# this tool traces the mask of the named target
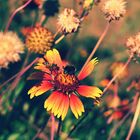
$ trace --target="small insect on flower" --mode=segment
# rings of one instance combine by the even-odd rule
[[[129,54],[134,56],[136,59],[137,57],[140,58],[140,32],[138,33],[134,36],[128,38],[126,42],[126,47],[128,48],[129,52]]]
[[[39,70],[42,72],[38,72],[32,75],[31,75],[30,79],[39,79],[42,81],[41,82],[31,88],[28,92],[28,95],[29,93],[31,99],[36,96],[38,96],[50,90],[52,91],[51,95],[47,98],[44,104],[44,108],[48,111],[55,115],[53,116],[61,117],[62,120],[64,120],[69,108],[70,107],[73,113],[77,119],[82,115],[82,112],[84,112],[84,108],[83,104],[79,98],[79,95],[96,100],[96,98],[100,98],[102,94],[102,92],[98,87],[94,86],[80,85],[80,81],[87,77],[93,70],[95,65],[97,64],[97,59],[94,59],[90,61],[78,76],[75,74],[76,70],[75,67],[67,64],[62,61],[58,51],[55,49],[51,50],[49,50],[44,57],[44,58],[40,59],[35,69]]]
[[[80,25],[80,20],[78,16],[74,10],[72,9],[65,8],[63,12],[58,16],[58,30],[62,30],[60,31],[64,33],[69,33],[76,32],[77,30]]]
[[[118,20],[122,17],[123,17],[126,12],[126,1],[124,0],[105,0],[105,1],[102,6],[101,9],[105,15],[106,19],[110,22],[113,20]]]
[[[54,42],[54,38],[52,34],[47,28],[39,26],[33,28],[32,29],[29,33],[26,38],[26,45],[29,51],[32,52],[42,54],[46,53],[47,50],[50,50]]]
[[[17,35],[16,33],[12,32],[5,32],[7,33],[0,32],[0,68],[7,68],[9,63],[14,62],[16,62],[20,60],[20,54],[24,52],[24,45]]]

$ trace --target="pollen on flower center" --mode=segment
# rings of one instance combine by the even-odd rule
[[[55,81],[55,87],[61,91],[65,93],[69,93],[70,92],[75,91],[79,84],[78,78],[73,74],[63,73],[65,72],[60,72],[60,74],[59,72],[57,76],[56,74]]]

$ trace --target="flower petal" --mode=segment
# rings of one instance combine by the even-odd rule
[[[57,94],[57,98],[55,99],[55,102],[52,108],[52,110],[51,110],[55,117],[58,114],[59,111],[58,110],[64,98],[63,97],[65,97],[63,96],[63,93],[60,93],[58,92],[56,93]],[[55,91],[56,92],[56,91]]]
[[[82,112],[84,112],[84,108],[83,104],[79,98],[74,94],[71,94],[70,97],[70,107],[73,113],[78,120],[78,117],[82,115]]]
[[[42,80],[43,79],[43,75],[45,75],[41,72],[35,72],[31,74],[28,78],[28,80]]]
[[[89,97],[95,99],[98,97],[99,98],[102,94],[103,93],[99,88],[95,86],[90,86],[83,85],[79,86],[79,88],[77,90],[78,93],[82,96]]]
[[[62,116],[65,105],[65,96],[68,96],[64,94],[63,95],[63,99],[59,107],[57,117],[58,119],[61,115]]]
[[[47,98],[44,104],[44,108],[48,109],[47,110],[47,111],[51,111],[51,113],[52,113],[59,118],[60,117],[61,117],[63,121],[68,111],[69,105],[69,99],[68,95],[66,95],[60,92],[56,91],[54,92],[50,95],[48,99]]]
[[[62,62],[59,52],[55,49],[51,50],[50,50],[46,52],[45,59],[51,64],[57,64],[59,67],[62,66]]]
[[[49,111],[52,109],[52,108],[57,98],[58,94],[57,92],[53,92],[46,100],[44,104],[44,108],[48,109],[46,110]]]
[[[45,64],[47,62],[42,58],[41,57],[38,61],[37,65],[33,68],[39,70],[40,70],[47,73],[50,73],[49,69],[47,68]]]
[[[41,66],[38,65],[34,67],[34,69],[39,70],[46,73],[50,73],[50,70],[44,65],[39,65]]]
[[[56,64],[60,67],[62,66],[62,62],[61,57],[58,51],[59,50],[53,49],[54,62]]]
[[[90,75],[93,70],[95,66],[98,62],[97,58],[95,58],[91,60],[84,68],[79,74],[78,77],[79,80],[83,80],[85,78],[89,75]]]
[[[65,95],[65,99],[63,100],[65,100],[64,107],[62,115],[62,120],[64,120],[64,118],[65,118],[69,108],[69,99],[68,95]]]
[[[44,74],[43,76],[43,80],[47,81],[52,80],[52,79],[51,75],[47,74]]]
[[[54,51],[51,50],[47,51],[45,57],[44,55],[45,59],[50,63],[48,64],[53,64],[54,63],[54,59],[53,52]]]
[[[46,81],[43,81],[42,83],[32,87],[28,92],[29,96],[30,94],[30,98],[31,100],[34,96],[38,96],[48,91],[49,90],[53,87],[52,84]]]

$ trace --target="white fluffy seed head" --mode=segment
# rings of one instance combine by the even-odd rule
[[[20,54],[24,52],[24,45],[17,35],[16,33],[12,32],[5,32],[7,33],[0,32],[0,68],[7,68],[9,63],[12,62],[16,62],[20,60]]]

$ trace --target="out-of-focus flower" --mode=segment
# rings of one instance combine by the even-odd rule
[[[39,6],[43,5],[45,1],[46,0],[34,0],[34,3],[38,5]]]
[[[22,27],[20,31],[21,31],[21,33],[25,36],[29,34],[29,32],[33,31],[32,30],[32,27]]]
[[[115,64],[114,62],[110,68],[110,72],[111,71],[113,77],[123,68],[124,64],[125,63],[119,62],[115,62]],[[128,69],[126,68],[118,77],[119,81],[120,80],[127,77],[128,75]]]
[[[46,51],[50,50],[54,42],[54,38],[52,34],[47,28],[39,26],[35,27],[31,30],[33,31],[30,31],[26,38],[26,45],[28,49],[30,52],[34,52],[37,53],[42,54],[46,53]]]
[[[138,33],[134,36],[128,38],[126,42],[126,45],[129,51],[130,55],[132,55],[136,57],[140,57],[140,32]]]
[[[20,54],[24,52],[24,45],[17,35],[16,33],[12,32],[5,32],[7,33],[0,32],[0,68],[7,68],[9,63],[12,62],[16,62],[20,60]]]
[[[122,16],[123,18],[123,16],[126,12],[126,1],[124,0],[106,0],[103,4],[101,9],[105,15],[106,19],[110,22],[113,20],[119,20]]]
[[[102,87],[106,87],[110,81],[108,80],[110,79],[105,79],[101,81],[100,84]],[[114,91],[115,85],[111,84],[109,88],[110,90]]]
[[[119,97],[117,95],[113,96],[109,95],[111,96],[107,96],[106,101],[108,107],[111,108],[115,108],[119,106],[121,101]]]
[[[134,89],[139,92],[140,92],[140,77],[137,78],[131,82],[130,86],[127,88],[127,91],[131,91],[129,90]]]
[[[79,48],[78,50],[81,56],[83,57],[87,57],[88,53],[87,53],[86,49],[83,48]]]
[[[97,63],[97,59],[94,59],[89,62],[78,76],[76,76],[75,71],[75,67],[70,65],[65,65],[62,61],[58,51],[56,49],[50,50],[49,50],[44,57],[44,59],[42,58],[35,68],[36,69],[42,71],[31,76],[33,80],[34,79],[40,79],[41,81],[42,82],[32,87],[28,92],[28,95],[29,93],[31,99],[36,96],[38,96],[48,91],[48,90],[52,90],[52,92],[50,96],[46,100],[44,104],[44,108],[48,111],[55,115],[53,116],[61,117],[62,120],[64,120],[69,108],[70,107],[72,111],[76,118],[80,118],[78,117],[82,115],[82,112],[84,112],[84,108],[83,104],[79,98],[79,95],[96,100],[96,98],[100,98],[102,92],[98,87],[94,86],[80,85],[80,81],[87,77],[93,71],[94,67]]]
[[[127,111],[128,113],[129,107],[129,101],[126,99],[121,101],[121,99],[117,96],[109,95],[109,97],[108,95],[106,99],[107,107],[110,109],[104,112],[104,114],[105,117],[108,117],[108,119],[107,123],[110,123],[114,120],[118,120],[122,118],[125,114]]]
[[[107,121],[108,125],[109,124],[114,120],[118,120],[121,119],[124,115],[125,114],[121,111],[117,111],[109,110],[110,111],[106,111],[104,114],[107,118],[109,116],[108,120]]]
[[[94,0],[84,0],[83,7],[83,8],[87,10],[91,9],[92,6],[94,2]]]
[[[78,16],[74,10],[72,9],[65,8],[63,12],[59,15],[58,20],[58,31],[59,29],[64,33],[69,33],[76,32],[80,24],[80,18],[79,20]]]

